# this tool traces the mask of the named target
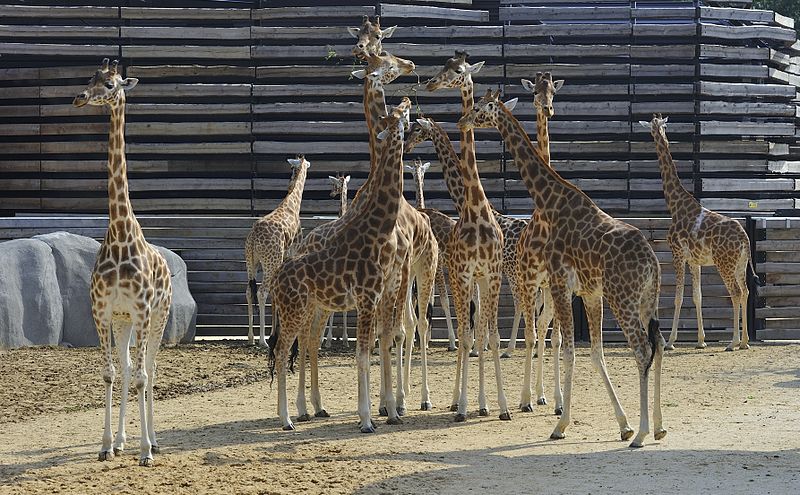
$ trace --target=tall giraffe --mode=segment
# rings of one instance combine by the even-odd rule
[[[337,174],[337,176],[329,176],[331,187],[330,197],[340,197],[339,217],[341,217],[346,213],[348,204],[347,192],[348,184],[350,180],[350,175],[344,176]],[[325,340],[324,347],[330,349],[333,337],[333,313],[328,320],[327,332],[326,336],[322,338],[321,345]],[[342,327],[343,329],[342,340],[345,347],[349,349],[349,342],[347,330],[347,311],[342,312]]]
[[[648,376],[650,368],[654,368],[654,419],[656,440],[664,437],[660,399],[661,368],[664,346],[657,319],[660,269],[656,256],[643,234],[637,229],[608,215],[596,206],[590,198],[543,163],[521,124],[510,112],[517,100],[504,103],[499,100],[499,93],[488,92],[459,123],[462,129],[497,127],[511,153],[535,205],[551,229],[544,251],[556,315],[561,325],[564,343],[565,376],[564,411],[550,438],[561,439],[570,421],[572,380],[574,365],[574,334],[571,298],[574,292],[583,298],[590,329],[592,362],[599,371],[613,404],[622,440],[628,440],[633,434],[607,373],[602,348],[602,299],[605,295],[635,357],[640,377],[640,428],[630,447],[641,447],[650,430],[648,403]]]
[[[328,311],[341,311],[355,306],[358,312],[356,332],[357,338],[356,351],[358,374],[358,408],[361,432],[375,432],[370,412],[369,385],[369,356],[377,321],[379,305],[387,285],[387,272],[395,267],[395,252],[391,244],[402,195],[402,166],[404,123],[411,101],[406,97],[384,120],[385,128],[377,137],[383,139],[380,161],[375,169],[374,186],[364,198],[364,212],[354,217],[345,216],[346,222],[324,249],[290,259],[280,268],[273,290],[274,300],[282,319],[281,328],[273,334],[274,345],[270,352],[270,369],[277,368],[278,382],[278,409],[284,430],[294,429],[289,416],[286,395],[286,366],[290,348],[295,339],[305,340],[315,312],[315,307],[321,307]],[[401,423],[391,389],[391,366],[382,366],[382,390],[386,401],[390,424]],[[384,327],[381,331],[381,354],[385,364],[390,362],[389,340],[393,329]]]
[[[461,160],[448,158],[447,163],[456,163],[462,187],[463,201],[456,201],[460,215],[448,239],[447,263],[457,314],[459,345],[452,409],[456,411],[455,421],[465,421],[467,404],[468,362],[472,341],[469,304],[472,299],[474,284],[478,285],[478,323],[476,335],[479,364],[479,415],[488,416],[484,386],[484,341],[488,335],[489,347],[493,354],[501,420],[511,420],[503,388],[499,348],[500,343],[497,322],[498,303],[504,251],[503,234],[481,184],[475,156],[474,134],[471,129],[463,129],[461,133]],[[483,62],[472,65],[466,63],[466,54],[458,51],[455,58],[448,60],[443,71],[427,83],[427,89],[431,91],[456,84],[462,91],[462,112],[466,115],[471,111],[473,103],[471,74],[482,68]],[[434,136],[434,144],[451,157],[455,153],[445,131],[429,119],[419,119],[418,123],[424,127],[428,127]],[[458,77],[450,77],[450,72],[461,71]]]
[[[472,106],[474,87],[471,74],[477,74],[484,65],[483,61],[472,64],[467,63],[468,53],[464,51],[456,50],[454,57],[447,60],[442,69],[426,83],[426,89],[430,91],[449,88],[460,88],[462,100],[462,109]],[[522,314],[519,302],[519,292],[516,286],[516,245],[527,221],[522,219],[517,219],[500,214],[490,205],[492,213],[502,232],[504,241],[502,257],[502,271],[509,283],[515,308],[514,318],[512,326],[512,335],[516,338]],[[510,344],[501,357],[506,358],[510,357],[514,347]],[[469,356],[474,357],[478,353],[473,349]]]
[[[740,224],[735,220],[705,208],[682,185],[669,150],[669,144],[666,134],[667,119],[657,113],[650,122],[640,121],[641,125],[650,129],[656,146],[665,199],[672,218],[667,237],[672,253],[676,279],[675,305],[672,328],[666,349],[674,349],[683,297],[686,263],[692,276],[693,300],[697,312],[698,335],[697,349],[706,347],[702,315],[701,266],[716,266],[732,300],[733,310],[733,333],[731,343],[726,347],[726,351],[749,348],[746,308],[749,292],[746,280],[748,269],[755,275],[752,264],[749,237]],[[741,317],[741,339],[739,330]]]
[[[424,197],[424,179],[425,173],[430,165],[430,161],[423,164],[421,160],[417,159],[413,166],[405,166],[411,170],[414,178],[416,187],[417,209],[428,217],[439,248],[439,255],[436,274],[436,290],[439,294],[439,299],[443,310],[448,331],[449,342],[448,351],[456,351],[455,337],[450,310],[450,305],[444,269],[446,263],[447,241],[451,231],[456,222],[448,216],[436,209],[425,208]],[[417,143],[411,144],[420,134],[421,127],[415,122],[407,134],[405,148],[405,152],[410,152]]]
[[[292,174],[289,184],[287,195],[275,209],[257,220],[253,225],[245,240],[245,258],[248,281],[246,292],[248,315],[248,342],[252,345],[254,340],[253,323],[253,299],[257,298],[259,308],[260,326],[259,345],[267,346],[265,335],[265,308],[267,296],[276,272],[286,257],[289,250],[300,236],[300,207],[308,168],[311,164],[300,155],[293,159],[287,160],[291,166]],[[256,282],[256,274],[260,264],[262,271],[262,282],[259,288]],[[272,310],[272,323],[273,331],[277,324],[277,313]]]
[[[545,260],[543,255],[550,229],[539,209],[534,209],[531,218],[520,237],[517,247],[517,284],[520,296],[520,300],[526,320],[525,334],[526,356],[524,363],[524,377],[520,405],[521,410],[529,412],[533,410],[531,399],[531,368],[534,342],[538,342],[536,376],[536,393],[538,406],[547,404],[543,389],[543,368],[545,339],[548,325],[553,320],[552,346],[554,353],[554,384],[555,414],[560,415],[563,410],[563,397],[560,384],[560,363],[559,359],[561,339],[561,334],[557,321],[553,321],[554,310]],[[552,101],[555,94],[563,85],[563,80],[553,81],[551,73],[536,73],[535,83],[525,79],[521,80],[523,87],[534,94],[534,103],[537,119],[537,153],[544,165],[550,166],[550,155],[548,121],[554,114]],[[534,328],[532,315],[540,308],[535,323],[535,335],[533,334]],[[541,305],[537,301],[537,294],[541,300]],[[511,344],[516,336],[512,336]]]
[[[139,466],[153,465],[153,454],[159,451],[154,427],[153,392],[155,377],[155,360],[168,318],[172,295],[170,272],[165,260],[145,239],[141,228],[134,214],[129,196],[124,135],[126,98],[124,93],[133,89],[139,83],[136,78],[122,78],[117,60],[110,65],[107,57],[90,80],[87,88],[74,98],[73,105],[78,108],[87,105],[106,107],[110,109],[108,160],[109,225],[92,272],[91,290],[92,312],[104,358],[102,376],[105,383],[106,399],[104,431],[99,461],[109,460],[124,450],[126,440],[125,415],[131,377],[130,344],[132,334],[136,345],[133,381],[137,391],[141,426]],[[118,430],[112,446],[111,420],[113,383],[115,376],[111,339],[111,332],[117,344],[122,374],[122,383]]]

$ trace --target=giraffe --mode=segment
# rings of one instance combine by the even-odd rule
[[[347,189],[350,179],[350,175],[344,176],[337,174],[337,176],[329,176],[331,187],[330,197],[334,197],[339,196],[340,200],[339,213],[339,217],[343,216],[347,209]],[[321,339],[325,341],[324,348],[330,348],[333,337],[333,315],[331,315],[328,321],[327,335]],[[349,348],[349,344],[347,330],[347,312],[342,312],[342,323],[343,331],[342,340],[346,348]]]
[[[387,271],[394,268],[395,251],[392,236],[399,211],[402,194],[402,168],[404,120],[412,102],[405,97],[399,106],[383,119],[384,129],[376,137],[383,140],[380,160],[375,169],[374,185],[363,199],[363,213],[353,217],[345,215],[346,222],[324,249],[290,259],[280,267],[273,289],[273,298],[282,319],[282,325],[273,335],[274,345],[270,346],[270,370],[277,370],[278,382],[278,410],[284,430],[295,429],[289,417],[286,395],[286,372],[289,349],[295,339],[305,340],[304,330],[310,327],[316,305],[330,311],[342,311],[353,306],[357,307],[356,348],[358,376],[358,410],[361,431],[367,433],[374,432],[369,403],[369,353],[377,322],[379,305],[387,285]],[[382,388],[386,401],[390,424],[400,423],[391,388],[391,366],[382,366]],[[390,360],[388,341],[392,328],[381,329],[381,356],[387,364]]]
[[[543,250],[548,238],[550,229],[539,209],[534,209],[531,218],[520,237],[517,247],[517,284],[523,313],[528,321],[534,322],[532,316],[538,312],[538,316],[535,320],[535,336],[533,323],[525,327],[526,358],[524,362],[524,376],[520,404],[520,409],[529,413],[533,410],[531,399],[531,377],[532,355],[537,358],[536,376],[536,393],[538,406],[547,404],[543,391],[543,360],[545,339],[548,325],[553,319],[553,307]],[[550,166],[550,155],[548,121],[554,114],[552,102],[554,94],[563,86],[563,80],[553,81],[550,73],[538,72],[534,83],[526,79],[521,80],[523,87],[534,94],[534,105],[537,117],[537,146],[535,150],[544,165]],[[560,357],[561,333],[557,322],[553,321],[552,345],[554,353],[554,384],[555,414],[560,415],[563,411],[563,397],[560,384]],[[533,348],[534,342],[538,343],[538,350],[534,355]],[[515,334],[509,344],[515,340]]]
[[[655,254],[643,234],[636,228],[611,217],[601,210],[582,191],[559,176],[557,172],[543,163],[522,126],[511,112],[517,99],[504,103],[499,100],[499,93],[488,92],[459,123],[459,127],[463,129],[496,127],[512,155],[535,205],[550,228],[544,252],[556,316],[561,326],[564,344],[565,377],[564,382],[564,410],[551,436],[554,440],[564,438],[566,428],[570,421],[572,380],[574,365],[574,334],[571,297],[574,292],[583,298],[590,329],[592,362],[599,371],[614,408],[622,440],[629,440],[633,434],[607,373],[602,348],[602,298],[606,297],[633,353],[638,367],[640,386],[640,427],[630,446],[641,447],[650,430],[648,403],[648,375],[652,366],[654,373],[654,400],[653,413],[656,441],[664,437],[660,399],[661,368],[665,342],[659,330],[657,316],[660,279],[660,268]]]
[[[681,183],[669,150],[669,144],[666,133],[667,118],[662,118],[660,114],[655,114],[650,122],[640,121],[641,125],[649,129],[656,146],[665,199],[672,218],[667,237],[673,256],[673,263],[676,275],[675,305],[672,328],[667,346],[670,350],[674,349],[683,297],[685,273],[687,263],[692,277],[693,299],[697,314],[698,332],[697,348],[706,348],[702,315],[701,266],[716,266],[732,300],[733,310],[733,334],[731,343],[726,347],[726,351],[749,348],[746,309],[749,292],[746,278],[749,269],[759,283],[752,265],[749,236],[737,221],[703,207]],[[741,339],[739,332],[741,316]]]
[[[474,133],[472,129],[461,129],[461,160],[449,158],[447,162],[456,164],[462,187],[460,201],[456,201],[459,217],[449,236],[447,263],[457,314],[459,342],[452,407],[456,413],[455,422],[466,421],[468,370],[468,361],[472,344],[469,321],[469,303],[472,299],[475,283],[478,290],[476,346],[479,360],[479,415],[488,416],[484,386],[484,341],[488,336],[488,346],[493,354],[501,420],[510,420],[511,416],[503,389],[499,347],[500,343],[497,325],[498,301],[503,268],[504,236],[481,184],[475,156]],[[471,75],[483,67],[483,62],[472,64],[466,63],[467,53],[457,51],[454,58],[448,59],[443,69],[425,84],[428,91],[454,87],[460,88],[462,97],[462,114],[467,115],[473,107],[473,85]],[[437,149],[451,156],[455,153],[444,130],[431,120],[419,119],[418,123],[432,132],[439,143]]]
[[[472,107],[473,87],[472,74],[476,74],[484,65],[483,61],[471,65],[467,61],[469,54],[464,51],[456,50],[453,58],[448,59],[442,69],[426,83],[426,88],[429,92],[447,88],[460,88],[462,101],[462,108]],[[520,310],[518,291],[516,287],[516,245],[527,221],[522,219],[517,219],[503,215],[490,206],[493,215],[503,233],[504,243],[502,257],[503,262],[502,271],[509,283],[515,308],[514,318],[512,326],[512,335],[516,338],[522,314]],[[514,347],[509,341],[509,346],[500,357],[507,358],[511,356]],[[476,356],[477,352],[473,349],[469,356]]]
[[[299,212],[308,168],[311,164],[300,154],[294,159],[288,159],[292,172],[287,195],[274,210],[256,221],[247,236],[245,242],[245,258],[248,281],[246,296],[248,312],[248,342],[252,345],[254,341],[253,322],[253,300],[257,298],[259,308],[260,326],[259,345],[267,346],[265,335],[265,308],[267,296],[275,273],[287,256],[287,252],[299,237],[300,227]],[[256,273],[260,264],[262,271],[262,282],[259,288],[256,282]],[[272,328],[277,326],[277,313],[273,309]]]
[[[137,391],[141,429],[139,466],[153,466],[153,453],[159,452],[154,426],[153,395],[155,376],[155,360],[168,318],[172,295],[170,272],[165,259],[145,239],[141,228],[134,214],[129,196],[124,136],[126,92],[131,90],[139,83],[136,78],[122,78],[117,60],[110,63],[107,57],[91,79],[85,90],[75,97],[73,104],[76,108],[88,105],[110,108],[110,121],[108,155],[109,226],[97,256],[92,273],[91,288],[92,312],[104,357],[102,376],[105,383],[106,400],[104,430],[99,460],[108,461],[123,451],[126,440],[125,415],[131,377]],[[112,394],[115,371],[112,354],[111,332],[117,344],[122,374],[122,383],[118,430],[112,446],[111,422],[112,408]],[[132,378],[130,348],[131,334],[136,345]]]
[[[430,162],[423,163],[418,158],[412,166],[405,167],[412,171],[416,187],[417,209],[428,217],[439,248],[439,255],[436,274],[436,290],[439,294],[440,300],[448,330],[448,351],[456,351],[455,337],[450,310],[450,305],[444,269],[446,256],[447,240],[456,221],[438,210],[425,208],[424,199],[424,179],[425,173],[430,166]],[[415,123],[409,131],[406,141],[406,153],[414,149],[412,144],[409,150],[409,144],[420,132],[421,127]]]
[[[380,27],[380,17],[376,16],[374,22],[370,21],[369,16],[363,15],[361,27],[348,27],[347,30],[353,37],[357,39],[357,43],[352,50],[352,54],[358,58],[365,60],[369,54],[380,54],[382,51],[382,40],[392,36],[397,26],[393,26],[382,30]]]

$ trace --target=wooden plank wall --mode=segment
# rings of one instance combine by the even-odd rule
[[[328,197],[326,176],[340,171],[353,174],[352,189],[362,184],[369,166],[359,80],[350,79],[352,39],[343,28],[357,24],[361,16],[382,13],[383,24],[400,26],[384,46],[395,54],[415,60],[422,82],[435,72],[456,47],[487,63],[476,79],[476,94],[492,87],[522,98],[517,113],[533,131],[534,119],[531,97],[522,92],[519,79],[547,69],[567,82],[556,98],[556,115],[551,124],[554,165],[610,212],[634,216],[666,213],[650,135],[637,124],[656,110],[670,116],[669,137],[684,180],[710,208],[750,214],[797,208],[800,150],[796,143],[796,98],[800,67],[792,21],[773,12],[731,7],[694,7],[690,1],[608,1],[497,0],[395,3],[357,0],[126,1],[122,0],[69,1],[0,2],[0,215],[34,212],[103,213],[105,205],[105,160],[107,116],[101,109],[73,109],[70,103],[103,56],[120,57],[128,75],[141,79],[129,96],[127,136],[131,191],[139,213],[257,215],[271,209],[283,194],[288,171],[284,158],[301,151],[312,161],[303,213],[335,213],[338,201]],[[481,173],[492,202],[506,212],[528,214],[532,205],[496,132],[482,130],[477,136]],[[390,103],[409,94],[417,107],[453,129],[460,109],[457,92],[428,93],[414,87],[418,77],[403,77],[387,90]],[[425,145],[416,154],[434,162],[427,181],[428,205],[453,212],[431,145]]]
[[[245,298],[246,280],[243,252],[244,240],[255,218],[239,216],[234,217],[138,215],[149,242],[171,248],[187,262],[189,287],[198,304],[197,332],[199,336],[217,335],[244,336],[247,332],[246,302]],[[101,240],[105,233],[107,218],[100,216],[87,217],[73,216],[69,217],[18,217],[0,218],[0,242],[8,240],[63,230]],[[667,332],[671,328],[674,303],[674,275],[671,263],[671,253],[665,240],[670,218],[630,218],[629,222],[643,230],[656,252],[662,267],[662,285],[659,315],[662,329]],[[719,276],[714,268],[703,268],[704,322],[709,340],[729,339],[732,315],[729,298]],[[696,339],[696,322],[691,290],[686,288],[678,336],[682,340]],[[513,300],[504,282],[500,300],[499,323],[502,339],[508,338],[513,320]],[[616,341],[624,340],[610,312],[606,307],[604,325],[607,340]],[[442,311],[437,301],[434,311],[434,338],[446,339],[447,335]],[[757,265],[757,272],[767,271],[770,284],[779,284],[772,277],[787,277],[778,273],[771,275],[773,270],[784,265]],[[305,217],[301,221],[305,230],[311,229],[326,219]],[[766,327],[771,329],[772,319],[766,319]],[[348,323],[354,325],[354,313]]]
[[[756,254],[758,271],[765,274],[766,285],[758,289],[758,307],[755,311],[760,325],[757,331],[758,339],[800,339],[800,218],[759,218],[754,220],[757,229]]]

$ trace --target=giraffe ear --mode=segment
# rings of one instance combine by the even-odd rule
[[[650,122],[644,121],[639,121],[639,122],[641,126],[649,129],[651,126]]]
[[[352,76],[363,80],[366,76],[366,70],[362,69],[357,70],[353,71],[351,73]]]
[[[512,111],[515,107],[518,101],[518,98],[514,98],[510,100],[507,100],[509,101],[503,103],[503,104],[507,110]]]
[[[420,118],[421,119],[417,119],[417,121],[422,128],[426,130],[431,130],[432,126],[432,124],[428,119]]]
[[[404,165],[405,168],[413,172],[414,171],[414,167],[410,165]]]
[[[394,33],[397,27],[396,25],[382,30],[382,34],[381,38],[383,39],[390,38]]]
[[[351,176],[350,175],[346,175],[344,179],[344,183],[347,184],[350,180]]]
[[[293,159],[287,159],[287,162],[293,167],[299,167],[303,160],[295,158]]]
[[[480,71],[480,69],[484,66],[485,62],[486,61],[481,61],[474,64],[470,65],[467,66],[467,72],[473,74],[474,74]]]
[[[128,91],[132,90],[138,83],[138,79],[136,78],[129,77],[121,81],[121,88],[127,92]]]
[[[383,140],[388,136],[389,130],[388,128],[387,128],[377,134],[376,136],[378,140]]]
[[[554,92],[558,92],[562,87],[564,83],[564,80],[557,80],[553,82],[554,88]]]
[[[668,121],[669,117],[664,117],[662,121],[665,126],[666,126],[666,125]]]
[[[360,32],[360,28],[352,27],[348,27],[347,29],[351,36],[357,39],[359,36]]]
[[[525,79],[521,79],[522,86],[528,91],[532,93],[534,92],[535,88],[535,86],[533,82],[529,80]]]
[[[423,174],[427,171],[431,164],[431,162],[425,162],[421,167]]]
[[[338,183],[338,179],[336,177],[332,176],[328,176],[329,179],[332,184],[336,184]]]

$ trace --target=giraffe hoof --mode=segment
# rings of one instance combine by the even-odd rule
[[[304,414],[299,416],[295,419],[299,422],[306,422],[311,420],[311,416],[307,413]]]
[[[430,401],[426,401],[421,403],[421,407],[420,410],[424,411],[428,411],[432,410],[432,404]]]
[[[627,427],[627,428],[622,429],[620,433],[621,439],[622,441],[626,441],[632,437],[634,432],[631,428]]]
[[[750,348],[749,344],[745,344],[740,344],[739,349],[742,350],[746,350]]]
[[[330,417],[330,415],[327,411],[323,409],[315,413],[315,417],[322,418],[326,418]]]
[[[101,451],[98,456],[98,460],[101,461],[108,461],[113,460],[113,459],[115,455],[113,451],[111,450],[104,450],[106,451]]]
[[[387,421],[387,425],[399,425],[404,423],[400,417],[396,417],[394,418],[388,418]]]
[[[707,347],[707,344],[704,342],[700,342],[702,343],[698,343],[695,347],[697,349],[703,349]]]
[[[479,411],[479,416],[487,417],[489,414],[488,408],[481,408]]]
[[[469,357],[478,357],[479,355],[478,351],[474,351],[474,350],[470,352]]]
[[[664,346],[665,351],[666,350],[675,350],[675,348],[674,344],[670,343],[669,343]]]
[[[404,407],[397,407],[396,411],[399,417],[400,416],[404,416],[406,413],[406,408]]]
[[[552,440],[559,440],[565,438],[565,436],[564,432],[553,431],[555,432],[551,433],[550,438]]]
[[[500,356],[500,358],[506,359],[507,358],[511,358],[511,353],[507,352],[503,352]]]
[[[360,429],[361,433],[375,433],[375,428],[374,424],[370,423],[370,424],[366,426],[362,426]]]
[[[520,405],[520,410],[523,412],[533,412],[533,408],[531,404],[529,403],[527,404]]]
[[[153,465],[153,458],[149,456],[145,456],[140,458],[139,462],[139,466],[144,467],[152,467]]]
[[[654,434],[654,436],[655,440],[659,440],[663,439],[666,435],[668,431],[662,428],[663,429],[658,429]]]
[[[454,422],[465,422],[466,420],[466,415],[462,414],[459,413],[454,416]]]
[[[156,444],[152,444],[151,447],[151,451],[153,454],[157,454],[161,452],[160,450],[160,446]]]
[[[554,410],[554,415],[561,416],[563,413],[563,407],[557,406]]]
[[[504,412],[499,415],[499,419],[505,421],[509,421],[512,419],[511,415],[509,411],[505,411],[507,412]]]
[[[458,410],[458,405],[456,404],[454,404],[450,406],[449,409],[451,412],[457,412]]]
[[[384,417],[388,416],[388,411],[386,407],[384,406],[383,406],[379,408],[379,416]]]
[[[537,400],[537,405],[546,405],[547,403],[546,398],[542,397],[538,399]]]
[[[117,456],[121,455],[124,451],[124,447],[122,446],[117,446],[113,448],[113,453],[116,457]]]
[[[642,442],[634,441],[629,444],[630,449],[631,448],[641,448],[645,445]]]
[[[735,349],[733,345],[729,345],[725,350],[727,352],[733,352]]]
[[[284,431],[291,431],[295,430],[295,428],[293,424],[291,423],[288,424],[283,426],[282,429]]]
[[[453,352],[457,350],[457,347],[453,345],[449,345],[447,350],[449,351],[447,352]]]

